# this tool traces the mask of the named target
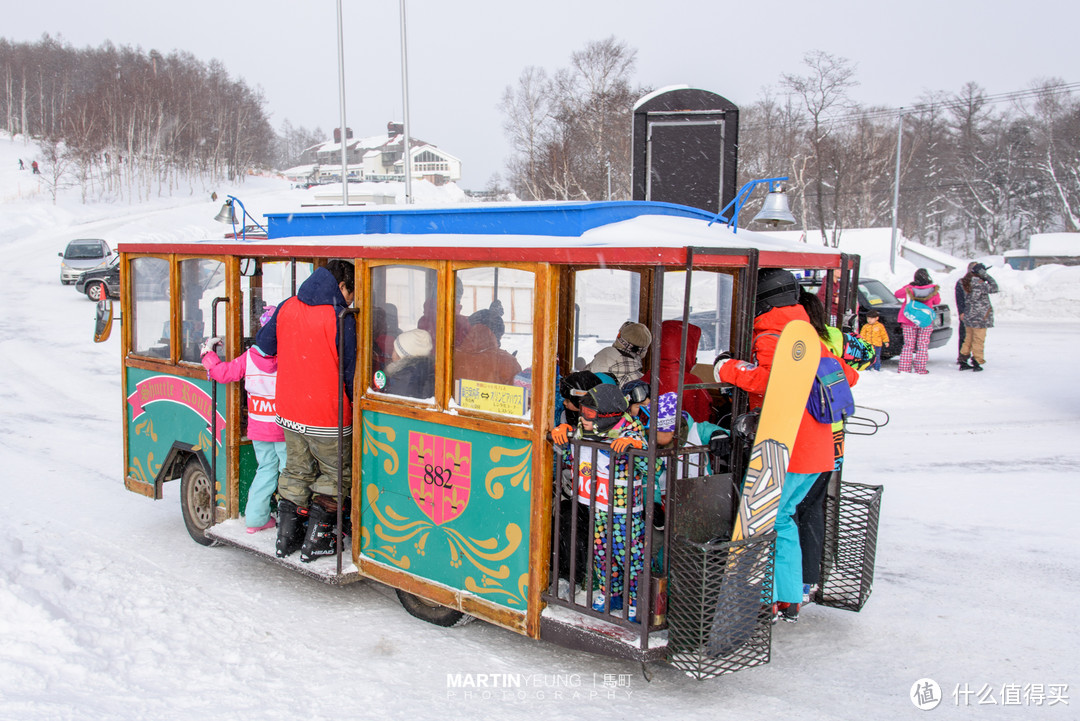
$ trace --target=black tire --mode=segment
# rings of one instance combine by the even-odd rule
[[[401,604],[410,615],[427,622],[442,627],[452,627],[461,626],[473,621],[476,617],[431,602],[399,589],[395,591]]]
[[[86,296],[92,301],[97,302],[107,297],[107,291],[104,283],[98,281],[87,283],[84,289]]]
[[[182,475],[181,484],[181,504],[183,517],[188,534],[200,545],[211,546],[216,543],[213,539],[206,537],[204,533],[213,523],[214,511],[214,485],[198,460],[193,458],[187,464]]]

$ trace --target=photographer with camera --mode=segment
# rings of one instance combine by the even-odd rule
[[[993,326],[993,309],[988,295],[998,292],[999,288],[995,280],[988,275],[986,266],[981,263],[973,262],[969,264],[967,273],[960,281],[964,296],[964,310],[960,317],[964,327],[964,341],[960,350],[959,371],[967,370],[982,371],[985,362],[984,347],[987,330]]]

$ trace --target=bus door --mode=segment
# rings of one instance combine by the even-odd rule
[[[300,285],[312,274],[315,266],[311,259],[288,259],[245,257],[239,259],[240,299],[233,314],[239,325],[239,347],[233,358],[253,346],[264,317],[268,320],[277,306],[295,294]],[[248,493],[258,465],[252,445],[247,436],[248,397],[243,383],[234,384],[239,396],[234,415],[227,420],[239,428],[237,459],[236,488],[229,491],[236,499],[229,506],[235,510],[228,517],[235,517],[246,508]]]
[[[127,256],[126,287],[123,294],[124,313],[131,321],[123,325],[125,418],[125,485],[131,490],[160,499],[164,481],[182,478],[181,493],[185,523],[193,538],[207,544],[203,531],[226,514],[228,465],[226,455],[228,394],[215,394],[200,361],[200,350],[211,334],[228,335],[231,329],[228,309],[231,271],[225,259],[164,254]]]

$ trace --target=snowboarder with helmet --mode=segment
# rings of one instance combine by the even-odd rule
[[[797,506],[820,474],[834,469],[832,430],[829,424],[819,422],[804,409],[784,481],[775,523],[776,541],[774,597],[776,609],[787,621],[796,621],[803,596],[802,557],[798,531],[793,515]],[[720,354],[714,365],[714,376],[717,382],[729,383],[749,393],[750,410],[762,406],[779,337],[787,323],[794,320],[809,322],[809,316],[799,301],[801,289],[793,273],[783,269],[760,269],[758,275],[753,332],[753,362],[734,360],[726,353]],[[855,383],[855,376],[848,376],[848,383]],[[845,366],[845,375],[851,369]]]

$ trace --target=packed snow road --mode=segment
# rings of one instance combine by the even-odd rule
[[[0,494],[5,512],[0,541],[0,718],[71,719],[438,718],[580,718],[584,717],[865,719],[913,717],[920,712],[908,697],[917,679],[935,679],[943,696],[936,717],[1068,719],[1080,701],[1080,641],[1071,610],[1080,594],[1077,470],[1080,466],[1080,391],[1069,361],[1080,354],[1080,323],[1003,322],[989,333],[985,373],[957,373],[954,346],[931,351],[930,376],[899,375],[893,361],[880,373],[865,372],[856,390],[857,403],[887,410],[893,420],[874,437],[849,437],[846,480],[885,485],[874,593],[861,614],[809,606],[798,623],[775,628],[772,664],[720,679],[698,683],[665,666],[650,667],[651,683],[637,665],[565,650],[480,623],[450,630],[427,625],[406,614],[389,591],[367,581],[337,589],[298,576],[234,549],[200,547],[187,538],[174,483],[158,503],[123,490],[118,339],[91,344],[92,304],[57,280],[55,245],[61,230],[53,227],[18,242],[0,324],[0,400],[6,427],[0,438]]]

